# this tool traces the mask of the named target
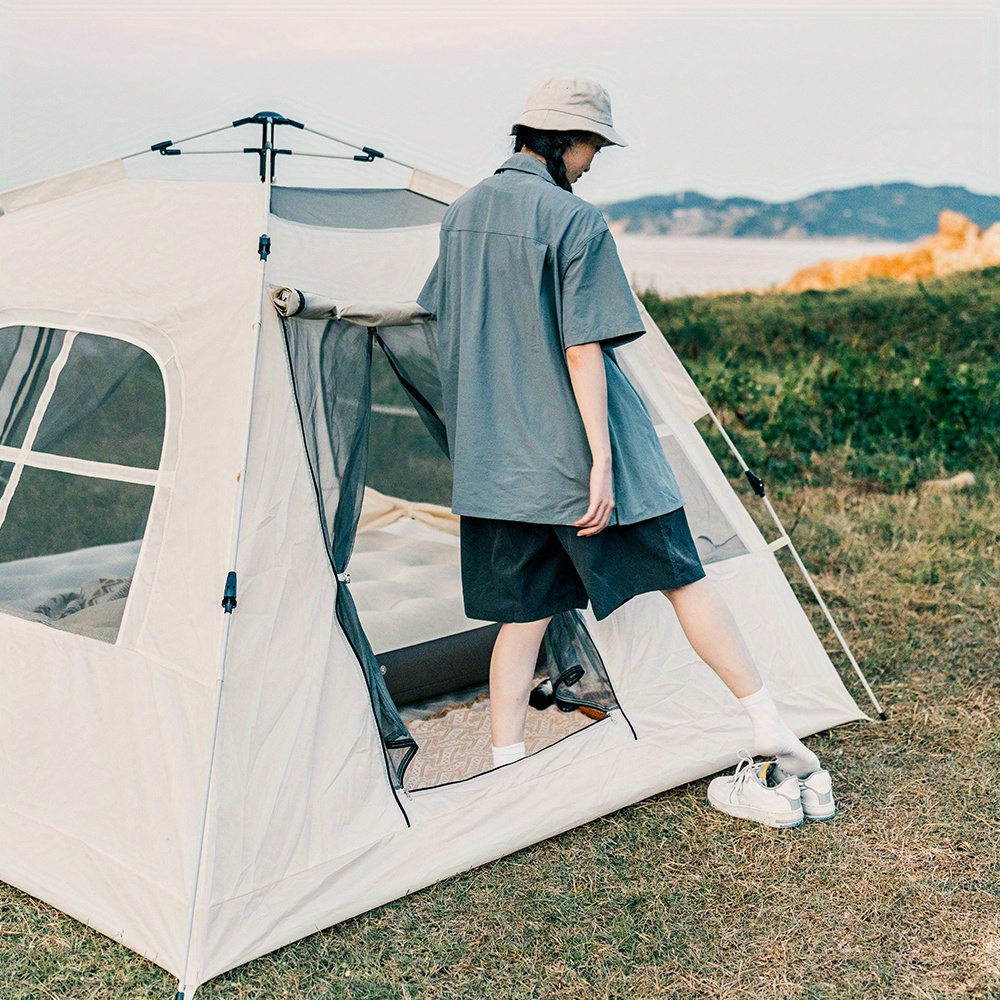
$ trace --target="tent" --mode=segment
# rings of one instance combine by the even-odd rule
[[[412,778],[434,741],[434,711],[407,715],[404,708],[476,689],[496,626],[464,618],[436,387],[433,321],[410,306],[436,256],[438,222],[458,187],[415,169],[405,187],[316,189],[272,185],[274,119],[263,117],[261,182],[131,179],[121,158],[6,193],[0,223],[0,681],[0,878],[84,921],[176,975],[183,1000],[213,976],[322,928],[729,764],[752,734],[725,686],[693,654],[662,595],[644,594],[599,623],[588,612],[560,615],[550,628],[539,670],[549,676],[556,703],[531,716],[555,721],[543,743],[522,762],[492,770],[452,758],[435,777]],[[866,716],[849,695],[778,564],[776,549],[757,529],[694,426],[710,409],[645,312],[649,333],[615,353],[649,409],[678,478],[707,571],[732,606],[785,717],[801,736]]]

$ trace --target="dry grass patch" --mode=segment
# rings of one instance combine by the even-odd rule
[[[218,978],[198,991],[202,1000],[242,1000],[261,997],[295,1000],[644,1000],[650,998],[729,1000],[866,1000],[876,998],[1000,997],[1000,707],[998,595],[1000,591],[1000,484],[995,477],[962,494],[888,496],[856,489],[813,489],[776,501],[890,715],[888,723],[853,723],[809,739],[836,776],[840,809],[835,820],[781,832],[713,812],[705,800],[706,779],[669,792],[324,931]],[[0,887],[0,980],[6,1000],[170,997],[174,982],[154,966],[54,910],[10,888]]]

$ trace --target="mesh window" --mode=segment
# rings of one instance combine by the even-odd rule
[[[165,400],[160,372],[154,360],[140,348],[114,338],[81,333],[76,336],[52,398],[47,408],[34,444],[35,450],[76,458],[142,468],[158,467],[164,432]]]
[[[143,534],[154,487],[25,467],[13,495],[3,524],[0,528],[0,562],[4,562],[141,539]]]
[[[601,657],[589,634],[580,612],[575,609],[555,615],[546,630],[541,652],[543,665],[548,674],[555,703],[564,711],[580,708],[595,710],[599,713],[606,713],[618,707],[615,694]]]
[[[24,467],[0,530],[0,602],[4,609],[58,627],[112,642],[117,635],[153,493],[152,487]]]
[[[674,474],[685,502],[684,509],[702,563],[706,565],[723,561],[744,554],[748,551],[733,525],[675,437],[667,431],[665,419],[652,399],[645,393],[638,378],[631,378],[628,373],[628,365],[618,358],[619,364],[640,397],[654,422],[663,451]]]
[[[353,548],[365,487],[371,402],[372,337],[365,328],[343,323],[283,317],[282,325],[305,449],[309,459],[328,556],[335,574],[345,574]],[[389,695],[379,664],[362,627],[348,582],[342,578],[337,588],[335,613],[363,672],[394,785],[401,788],[405,771],[417,748]]]
[[[58,355],[64,339],[64,331],[35,327],[20,326],[0,328],[0,445],[20,447],[53,363]]]
[[[685,512],[702,563],[708,565],[746,554],[747,550],[734,527],[674,437],[669,435],[660,435],[660,441],[667,459],[674,473],[685,501]]]
[[[35,327],[0,328],[0,445],[27,448],[15,462],[0,462],[0,611],[109,642],[116,641],[155,488],[108,478],[98,463],[156,469],[164,435],[165,394],[159,370],[149,354],[116,338]],[[81,464],[70,473],[39,467],[53,461],[52,454]],[[43,392],[62,353],[58,378],[43,400]],[[31,440],[25,435],[31,425],[38,426]]]
[[[379,492],[413,501],[433,503],[450,507],[452,496],[452,468],[441,442],[429,432],[418,404],[405,389],[384,350],[373,350],[372,365],[372,407],[367,484]],[[401,330],[393,329],[383,333],[382,343],[399,344]]]

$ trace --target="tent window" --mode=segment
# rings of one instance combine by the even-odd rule
[[[65,331],[33,327],[0,327],[0,446],[21,447],[30,421],[49,376],[52,365],[61,352]]]
[[[0,611],[64,630],[111,642],[117,638],[153,496],[164,433],[165,398],[160,370],[146,351],[117,339],[89,333],[29,327],[0,327],[0,421],[5,430],[0,442]]]
[[[136,541],[142,539],[153,490],[151,486],[74,475],[42,469],[25,467],[10,501],[0,533],[0,563]]]
[[[701,561],[706,565],[723,561],[747,553],[747,549],[731,522],[683,449],[674,437],[661,431],[659,437],[666,457],[676,477],[685,501],[685,510]]]
[[[154,360],[140,348],[117,339],[82,333],[75,337],[65,367],[60,374],[52,400],[45,412],[34,448],[57,455],[149,469],[158,467],[164,432],[165,402],[160,372]]]

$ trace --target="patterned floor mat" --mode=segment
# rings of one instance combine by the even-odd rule
[[[418,753],[407,769],[405,784],[409,790],[462,779],[491,769],[492,763],[488,698],[470,705],[456,708],[437,718],[409,722],[407,727],[419,746]],[[544,711],[528,710],[525,735],[526,752],[530,754],[588,725],[593,721],[578,711],[566,713],[553,706]]]

